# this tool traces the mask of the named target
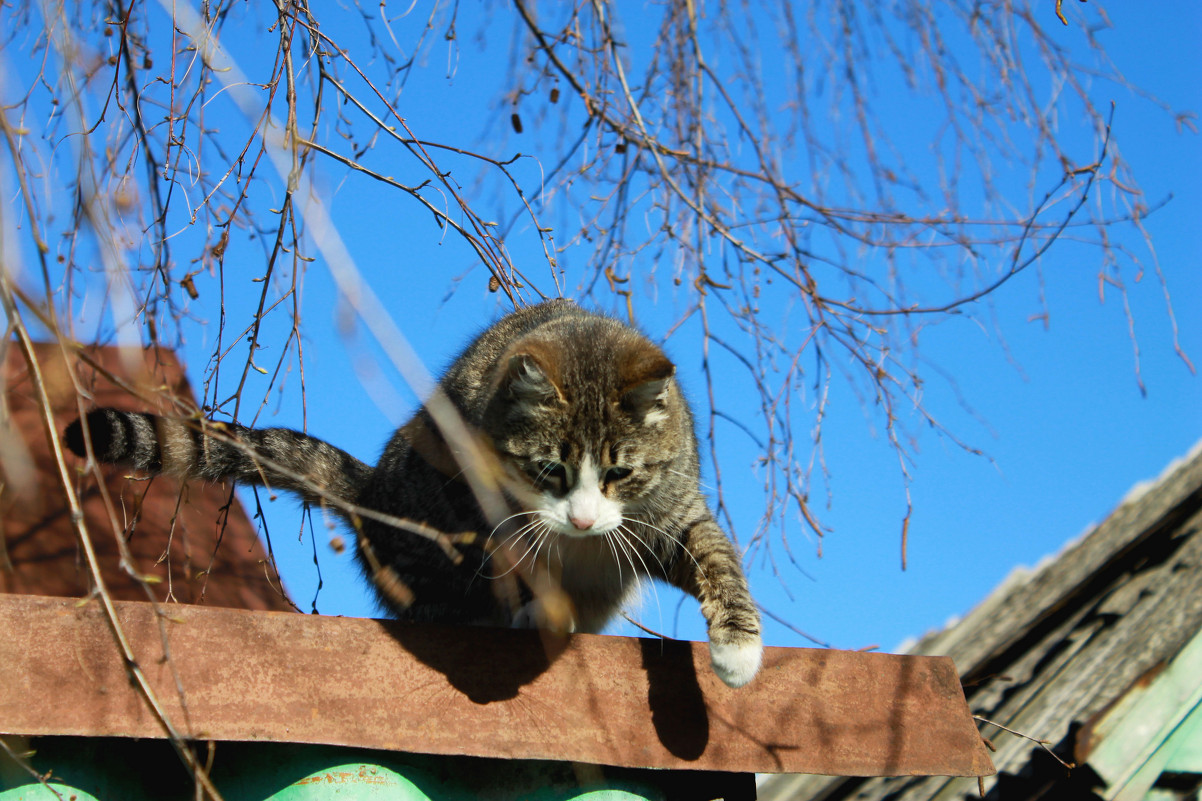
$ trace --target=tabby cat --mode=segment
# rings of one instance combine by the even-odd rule
[[[699,489],[698,455],[691,414],[674,376],[675,368],[659,348],[631,327],[559,299],[509,314],[480,335],[451,366],[430,401],[392,437],[374,468],[331,445],[302,433],[99,409],[69,425],[64,437],[70,450],[85,456],[85,430],[95,458],[143,471],[211,481],[232,480],[295,491],[307,502],[323,505],[349,521],[358,533],[357,557],[384,601],[401,619],[520,626],[538,625],[596,632],[619,611],[641,575],[662,579],[696,597],[707,620],[713,671],[729,686],[743,686],[758,672],[761,656],[760,621],[733,545],[715,521]]]

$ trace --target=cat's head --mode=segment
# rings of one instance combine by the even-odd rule
[[[536,332],[512,343],[495,366],[492,400],[485,421],[488,434],[507,470],[509,493],[547,529],[572,538],[611,533],[627,520],[648,519],[666,486],[681,481],[680,454],[693,448],[691,421],[674,378],[675,367],[659,348],[632,330],[611,320],[591,319],[566,331]]]

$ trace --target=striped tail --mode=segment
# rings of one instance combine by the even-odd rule
[[[254,429],[235,424],[217,423],[195,419],[179,419],[99,408],[70,424],[64,432],[64,442],[76,455],[85,456],[85,426],[96,459],[153,474],[164,473],[184,479],[197,479],[215,482],[229,480],[293,491],[306,502],[329,505],[345,517],[349,515],[339,504],[357,504],[361,491],[374,469],[333,445],[302,433],[282,428]]]

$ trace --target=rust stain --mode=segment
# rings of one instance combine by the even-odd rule
[[[1131,684],[1084,724],[1077,734],[1073,750],[1073,757],[1076,764],[1086,764],[1100,739],[1097,730],[1100,725],[1111,713],[1131,692],[1148,687],[1169,665],[1163,660],[1154,664],[1134,680]]]
[[[343,771],[327,771],[318,775],[308,776],[293,783],[296,785],[323,784],[360,784],[386,786],[396,786],[397,782],[389,776],[363,766],[357,772]]]

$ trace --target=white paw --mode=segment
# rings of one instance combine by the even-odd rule
[[[727,685],[734,688],[742,687],[753,679],[760,667],[762,655],[762,642],[757,636],[750,640],[734,643],[710,643],[711,665],[716,675]]]

